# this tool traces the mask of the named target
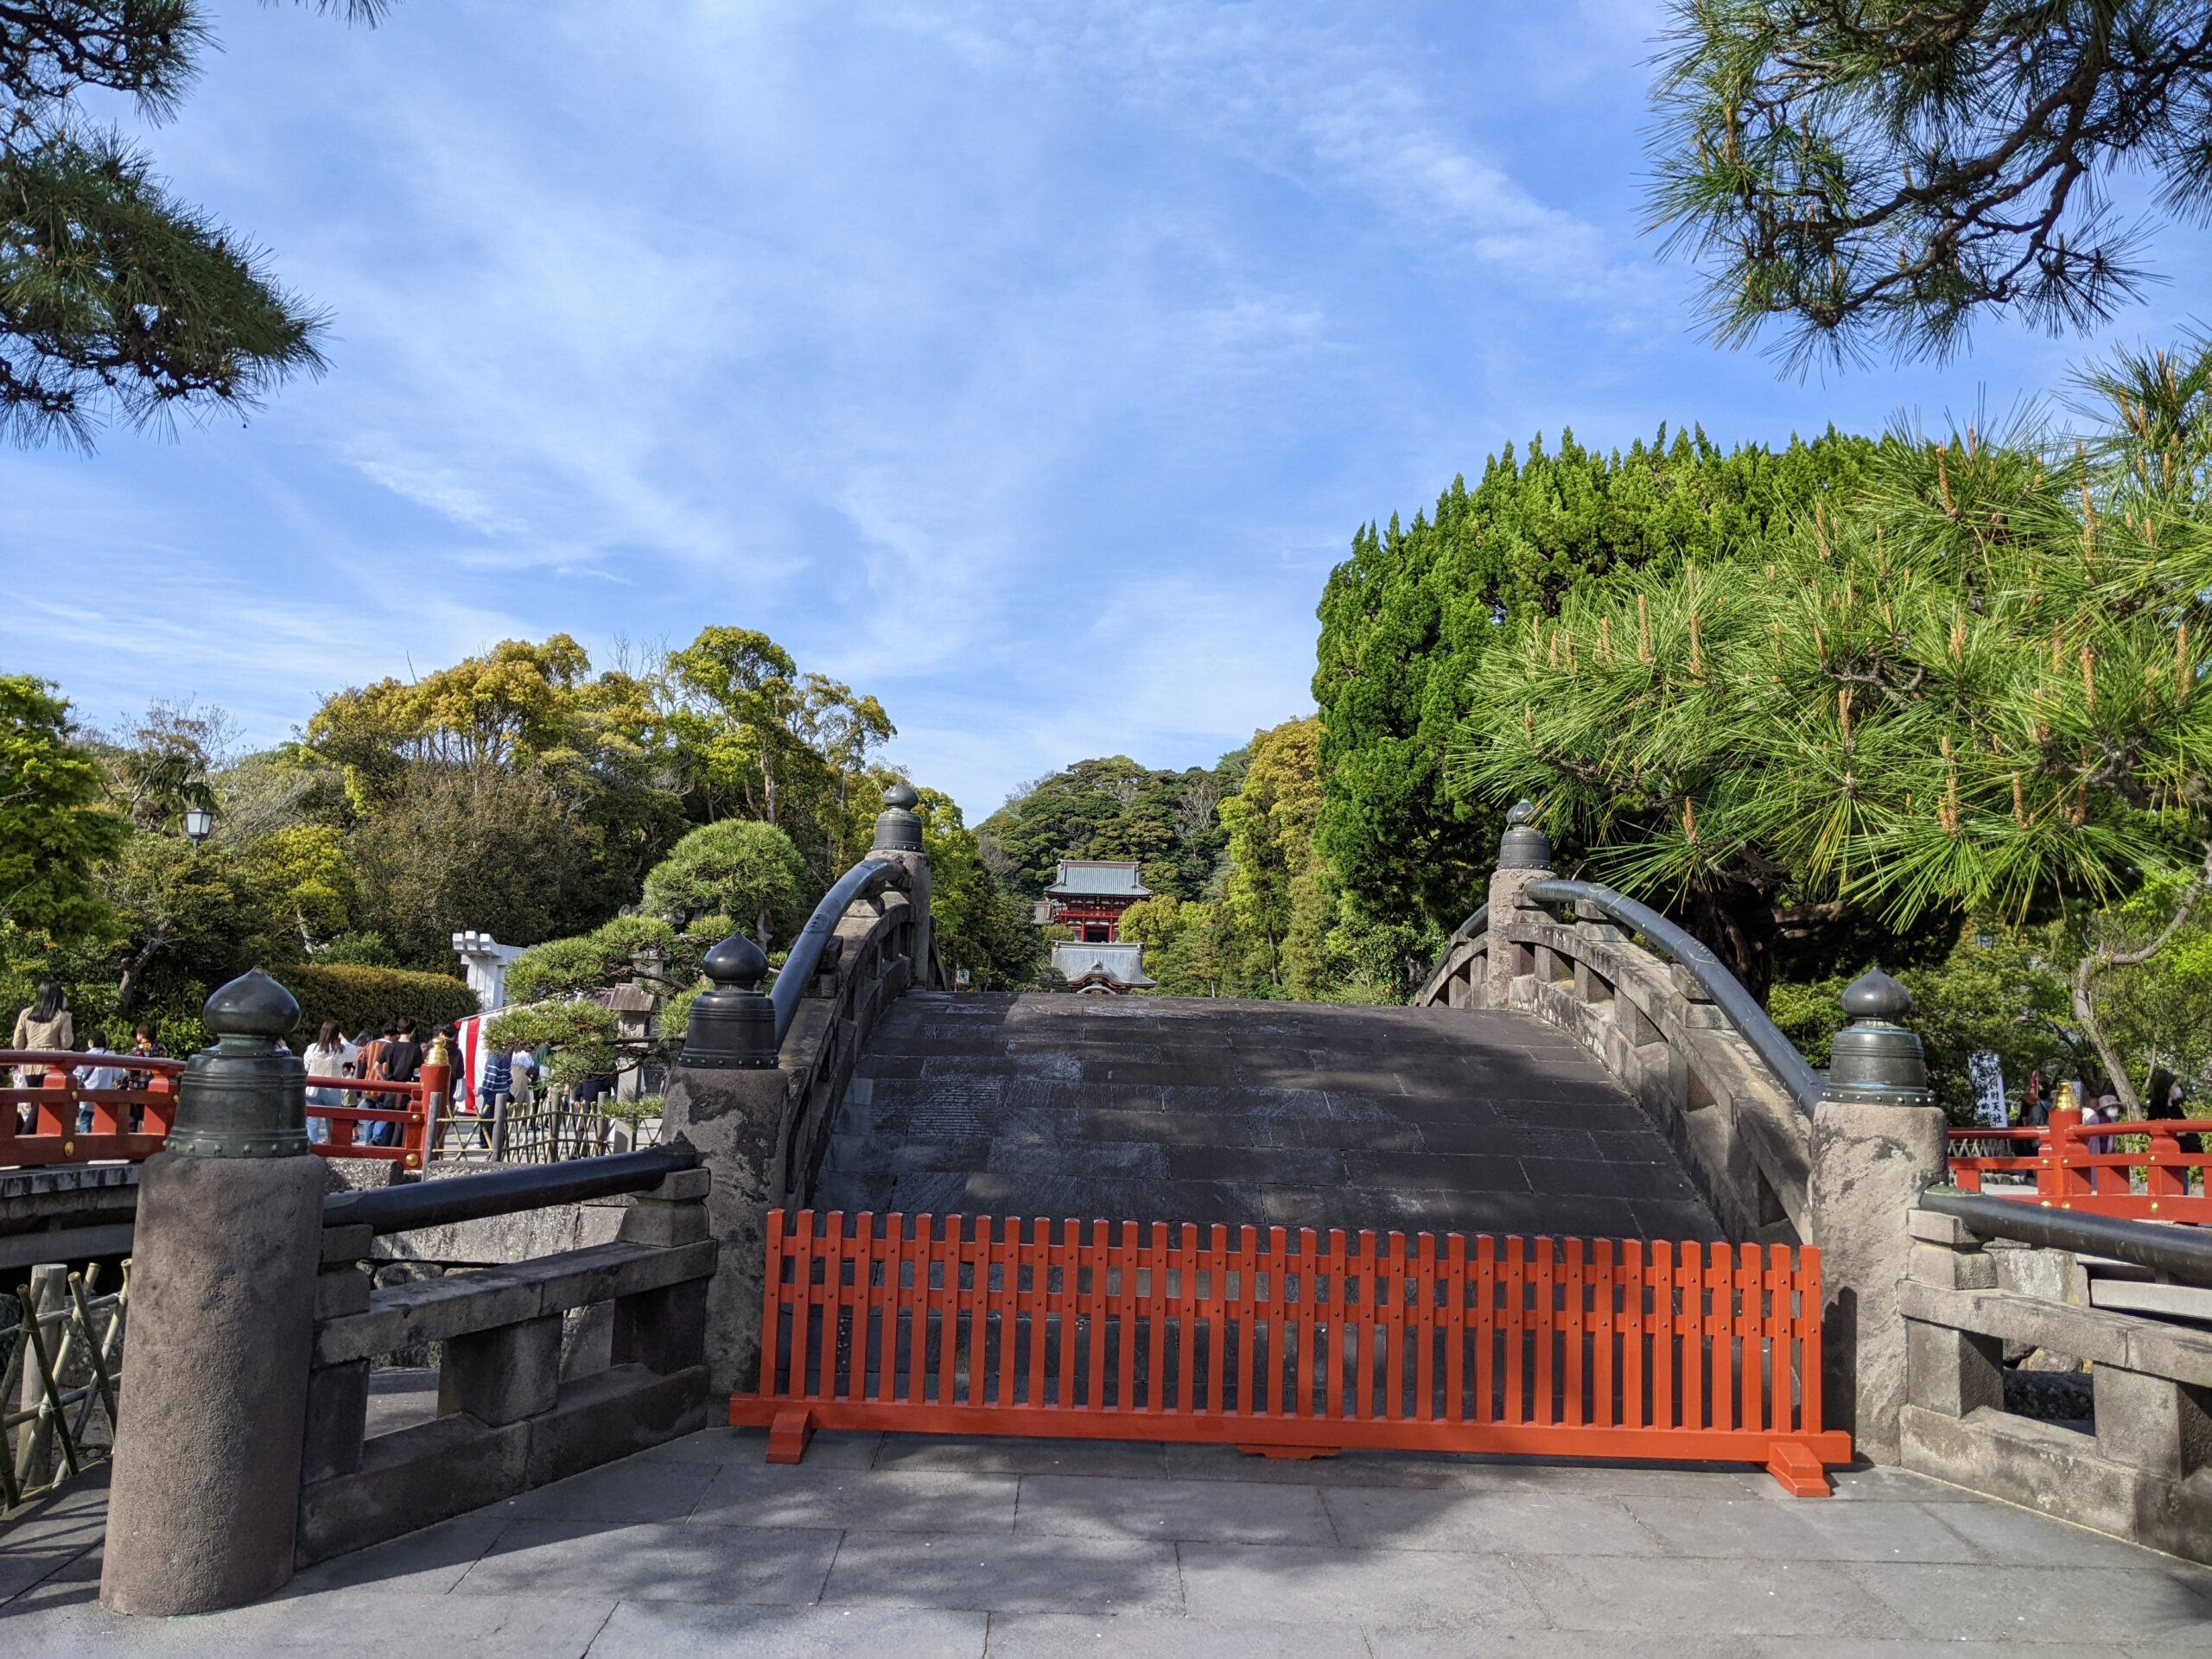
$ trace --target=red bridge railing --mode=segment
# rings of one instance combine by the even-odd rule
[[[141,1160],[161,1149],[174,1123],[178,1077],[186,1063],[178,1058],[44,1051],[1,1051],[0,1091],[0,1168]],[[360,1107],[308,1105],[308,1116],[328,1121],[330,1140],[312,1148],[324,1156],[388,1160],[419,1170],[436,1138],[438,1114],[450,1086],[450,1063],[434,1059],[424,1064],[416,1083],[309,1076],[308,1089],[342,1090],[363,1098]],[[103,1090],[87,1087],[77,1073],[95,1069],[116,1070],[145,1080],[137,1086]],[[399,1128],[395,1145],[375,1145],[362,1138],[365,1125],[391,1122]],[[18,1068],[42,1076],[35,1087],[12,1086]],[[80,1108],[91,1108],[91,1127],[79,1134]],[[29,1108],[28,1127],[17,1128],[25,1108]]]
[[[1823,1466],[1849,1460],[1848,1435],[1821,1427],[1820,1257],[1814,1249],[1568,1239],[1299,1231],[1196,1226],[892,1216],[769,1213],[760,1388],[731,1401],[733,1424],[771,1427],[769,1459],[797,1462],[815,1427],[1224,1442],[1269,1456],[1325,1456],[1346,1446],[1764,1464],[1793,1494],[1825,1493]]]
[[[1950,1170],[1954,1184],[1962,1191],[2036,1201],[2052,1207],[2116,1217],[2212,1224],[2212,1200],[2205,1189],[2212,1173],[2199,1173],[2191,1183],[2190,1171],[2212,1172],[2212,1154],[2199,1149],[2212,1135],[2212,1120],[2152,1120],[2083,1126],[2078,1108],[2056,1108],[2047,1126],[1999,1129],[1978,1128],[1950,1130]],[[2125,1150],[2126,1140],[2135,1140],[2142,1149]]]

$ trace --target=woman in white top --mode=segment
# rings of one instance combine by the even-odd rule
[[[323,1021],[316,1041],[308,1048],[304,1058],[308,1076],[326,1078],[343,1076],[359,1051],[345,1039],[338,1022],[334,1020]],[[308,1106],[340,1107],[344,1104],[345,1090],[339,1087],[311,1086],[306,1093]],[[328,1118],[309,1115],[307,1122],[308,1139],[315,1144],[327,1144],[331,1135]]]

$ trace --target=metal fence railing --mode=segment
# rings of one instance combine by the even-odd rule
[[[111,1290],[104,1289],[97,1264],[79,1274],[60,1265],[38,1267],[16,1299],[16,1322],[0,1332],[0,1504],[9,1508],[57,1486],[106,1460],[113,1449],[129,1288],[127,1263]]]

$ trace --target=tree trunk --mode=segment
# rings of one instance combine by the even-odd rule
[[[1777,929],[1770,898],[1754,889],[1742,887],[1692,893],[1689,898],[1686,924],[1689,931],[1714,952],[1762,1007],[1767,1006],[1773,975],[1772,947]]]
[[[2183,892],[2172,916],[2148,944],[2125,951],[2101,943],[2078,963],[2069,985],[2072,1012],[2099,1057],[2126,1117],[2140,1118],[2144,1112],[2121,1056],[2107,1035],[2094,1011],[2091,987],[2092,977],[2107,967],[2141,964],[2157,955],[2187,922],[2212,881],[2212,842],[2206,845],[2202,872]]]
[[[143,976],[167,942],[170,930],[169,921],[162,920],[156,925],[141,947],[126,962],[118,982],[116,1013],[118,1018],[127,1017],[133,1010],[141,986]]]

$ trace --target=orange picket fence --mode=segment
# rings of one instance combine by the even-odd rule
[[[770,1427],[769,1460],[796,1462],[817,1427],[1226,1443],[1266,1456],[1312,1457],[1354,1447],[1562,1457],[1756,1462],[1799,1496],[1827,1492],[1823,1467],[1849,1461],[1848,1435],[1821,1427],[1820,1264],[1816,1249],[1662,1242],[1316,1232],[1180,1224],[860,1215],[769,1213],[759,1389],[732,1399],[732,1424]]]
[[[2039,1202],[2046,1206],[2120,1218],[2212,1225],[2212,1198],[2205,1184],[2212,1179],[2212,1155],[2202,1149],[2212,1135],[2212,1120],[2148,1120],[2084,1127],[2078,1108],[2055,1108],[2046,1126],[1999,1129],[1978,1128],[1951,1130],[1949,1166],[1954,1184],[1964,1191]]]
[[[0,1087],[0,1168],[142,1160],[162,1148],[174,1123],[181,1059],[162,1057],[0,1050],[0,1084],[11,1081],[19,1071],[38,1080],[30,1086]],[[450,1064],[429,1061],[414,1083],[309,1076],[308,1089],[346,1090],[362,1103],[353,1106],[308,1105],[308,1116],[328,1122],[328,1140],[311,1147],[324,1156],[383,1160],[419,1170],[436,1140],[438,1109],[450,1087]],[[92,1090],[79,1074],[96,1069],[118,1070],[138,1080],[133,1087]],[[392,1145],[374,1145],[362,1137],[370,1124],[396,1125]],[[91,1125],[79,1130],[88,1108]]]

